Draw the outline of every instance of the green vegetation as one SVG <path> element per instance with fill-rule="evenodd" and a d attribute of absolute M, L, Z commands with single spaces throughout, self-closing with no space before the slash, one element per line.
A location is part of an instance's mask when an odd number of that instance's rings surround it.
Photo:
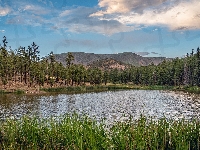
<path fill-rule="evenodd" d="M 22 90 L 18 90 L 20 89 L 13 91 L 14 92 L 3 91 L 5 90 L 0 90 L 0 94 L 8 94 L 12 93 L 17 94 L 22 94 L 26 93 Z"/>
<path fill-rule="evenodd" d="M 140 66 L 142 67 L 129 66 L 124 69 L 115 69 L 105 70 L 95 67 L 86 67 L 82 65 L 73 64 L 74 56 L 70 53 L 67 54 L 66 65 L 55 61 L 55 56 L 52 51 L 47 57 L 40 58 L 39 51 L 39 47 L 33 42 L 29 47 L 20 47 L 16 50 L 7 47 L 7 42 L 6 37 L 3 37 L 3 46 L 0 46 L 0 94 L 8 93 L 9 91 L 13 91 L 18 94 L 23 94 L 25 90 L 19 89 L 19 87 L 36 88 L 36 86 L 38 91 L 40 86 L 43 91 L 52 92 L 65 92 L 70 93 L 112 90 L 127 89 L 162 90 L 182 90 L 196 93 L 200 93 L 200 49 L 198 48 L 195 54 L 193 49 L 191 54 L 187 54 L 186 58 L 176 58 L 170 61 L 164 61 L 158 65 Z M 109 130 L 105 129 L 105 125 L 96 122 L 86 117 L 81 117 L 75 115 L 71 116 L 67 116 L 54 119 L 44 119 L 24 117 L 19 120 L 8 119 L 0 122 L 0 149 L 78 149 L 192 149 L 200 149 L 200 121 L 168 121 L 164 119 L 157 121 L 148 120 L 142 116 L 138 121 L 131 122 L 131 120 L 125 123 L 118 123 L 112 126 Z"/>
<path fill-rule="evenodd" d="M 22 90 L 17 90 L 13 93 L 19 94 L 23 94 L 26 93 Z"/>
<path fill-rule="evenodd" d="M 175 87 L 165 86 L 142 86 L 127 84 L 112 84 L 108 85 L 104 85 L 86 86 L 71 86 L 67 87 L 49 88 L 43 88 L 40 90 L 47 92 L 64 93 L 76 93 L 91 92 L 95 92 L 108 91 L 125 90 L 129 90 L 133 89 L 138 90 L 173 90 L 174 88 Z"/>
<path fill-rule="evenodd" d="M 71 116 L 67 115 L 59 118 L 43 119 L 24 117 L 19 120 L 8 119 L 5 121 L 0 123 L 0 149 L 8 149 L 12 150 L 19 149 L 107 149 L 158 149 L 156 150 L 165 149 L 180 149 L 187 150 L 185 149 L 195 150 L 199 149 L 200 143 L 200 122 L 196 121 L 188 122 L 183 120 L 181 121 L 167 121 L 166 119 L 162 119 L 157 121 L 153 121 L 152 119 L 147 119 L 143 117 L 136 121 L 129 121 L 125 123 L 118 123 L 114 125 L 109 129 L 105 129 L 106 126 L 103 123 L 99 124 L 91 119 L 87 117 L 80 117 L 77 115 L 73 115 Z"/>
<path fill-rule="evenodd" d="M 191 87 L 187 86 L 182 89 L 180 90 L 191 93 L 200 94 L 200 87 L 196 86 Z"/>
<path fill-rule="evenodd" d="M 51 92 L 60 93 L 74 94 L 78 93 L 95 92 L 109 91 L 126 90 L 168 90 L 181 91 L 193 93 L 199 94 L 200 92 L 200 88 L 196 87 L 190 87 L 168 86 L 150 85 L 142 85 L 124 84 L 107 84 L 109 85 L 104 85 L 86 86 L 71 86 L 67 87 L 49 88 L 43 88 L 39 90 L 47 92 L 53 93 Z"/>
<path fill-rule="evenodd" d="M 3 38 L 3 43 L 0 49 L 0 86 L 5 92 L 10 87 L 15 91 L 21 87 L 25 86 L 28 88 L 36 87 L 47 88 L 55 88 L 48 91 L 53 91 L 58 87 L 58 91 L 65 88 L 59 88 L 60 87 L 67 87 L 68 91 L 72 91 L 69 87 L 73 87 L 72 89 L 79 90 L 79 88 L 87 91 L 87 89 L 81 87 L 90 83 L 90 85 L 107 85 L 107 83 L 118 84 L 128 84 L 135 85 L 139 87 L 144 87 L 148 89 L 160 89 L 162 87 L 180 87 L 190 87 L 186 90 L 196 92 L 196 87 L 200 87 L 200 50 L 198 47 L 196 53 L 194 53 L 194 50 L 184 58 L 176 58 L 172 60 L 168 61 L 164 61 L 157 66 L 153 64 L 147 66 L 143 66 L 137 67 L 129 65 L 124 69 L 117 69 L 103 70 L 97 67 L 90 67 L 88 68 L 80 64 L 73 64 L 74 58 L 71 52 L 67 54 L 66 61 L 66 65 L 55 61 L 55 56 L 52 51 L 47 57 L 40 58 L 39 51 L 39 47 L 34 42 L 26 48 L 24 47 L 20 47 L 16 50 L 8 49 L 7 46 L 8 42 L 5 36 Z M 119 88 L 119 86 L 115 86 L 113 87 L 107 87 L 110 88 Z M 76 88 L 73 86 L 82 86 Z M 190 88 L 194 86 L 193 90 Z M 15 87 L 16 84 L 19 87 Z M 125 86 L 121 87 L 125 89 Z"/>
<path fill-rule="evenodd" d="M 4 94 L 6 92 L 4 90 L 0 90 L 0 94 Z"/>
<path fill-rule="evenodd" d="M 68 94 L 74 93 L 78 93 L 91 92 L 95 92 L 110 91 L 121 90 L 136 89 L 131 85 L 125 85 L 119 84 L 121 85 L 104 85 L 88 86 L 72 86 L 66 87 L 50 88 L 43 88 L 40 90 L 47 92 L 64 93 L 70 93 Z"/>
<path fill-rule="evenodd" d="M 90 83 L 92 85 L 98 85 L 110 83 L 117 84 L 125 84 L 129 83 L 137 85 L 146 86 L 191 86 L 200 86 L 200 49 L 198 48 L 195 55 L 194 50 L 184 58 L 176 58 L 170 61 L 164 61 L 160 64 L 156 66 L 157 65 L 152 64 L 148 66 L 134 67 L 136 66 L 128 66 L 123 70 L 121 69 L 102 70 L 99 68 L 93 67 L 87 68 L 82 65 L 73 64 L 74 58 L 71 52 L 67 54 L 66 61 L 66 66 L 60 63 L 55 61 L 55 56 L 52 51 L 48 56 L 44 58 L 40 58 L 39 51 L 39 47 L 33 42 L 28 48 L 20 47 L 16 50 L 8 49 L 7 47 L 8 41 L 7 43 L 6 37 L 3 37 L 3 46 L 0 47 L 0 81 L 1 85 L 5 88 L 14 84 L 19 83 L 25 85 L 29 87 L 33 87 L 37 85 L 42 86 L 52 87 L 73 86 L 85 85 L 86 83 Z"/>

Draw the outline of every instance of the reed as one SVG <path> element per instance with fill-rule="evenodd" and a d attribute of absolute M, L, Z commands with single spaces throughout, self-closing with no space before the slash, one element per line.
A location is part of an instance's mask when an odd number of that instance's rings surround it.
<path fill-rule="evenodd" d="M 76 93 L 93 92 L 99 92 L 113 90 L 111 91 L 118 90 L 133 89 L 131 86 L 123 85 L 97 85 L 93 86 L 70 86 L 66 87 L 50 88 L 44 88 L 40 90 L 47 92 L 62 93 Z"/>
<path fill-rule="evenodd" d="M 5 94 L 5 91 L 4 90 L 0 90 L 0 94 Z"/>
<path fill-rule="evenodd" d="M 185 86 L 183 90 L 190 93 L 200 94 L 200 87 L 196 86 L 187 87 L 186 85 L 186 88 Z"/>
<path fill-rule="evenodd" d="M 81 117 L 75 114 L 73 115 L 66 115 L 58 118 L 42 119 L 35 117 L 29 117 L 25 116 L 19 120 L 9 119 L 0 122 L 0 149 L 8 149 L 12 150 L 21 149 L 76 149 L 80 150 L 85 149 L 124 149 L 153 149 L 157 150 L 166 149 L 198 150 L 200 147 L 200 122 L 196 120 L 190 121 L 183 120 L 177 121 L 170 121 L 165 119 L 161 119 L 157 121 L 143 117 L 135 121 L 130 120 L 126 122 L 122 123 L 118 123 L 114 124 L 111 128 L 107 129 L 103 123 L 99 123 L 85 116 Z"/>
<path fill-rule="evenodd" d="M 13 93 L 18 94 L 23 94 L 26 93 L 22 90 L 17 90 Z"/>

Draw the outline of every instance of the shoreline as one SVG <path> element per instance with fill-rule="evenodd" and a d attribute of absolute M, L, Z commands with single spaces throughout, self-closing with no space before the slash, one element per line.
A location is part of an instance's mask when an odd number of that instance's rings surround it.
<path fill-rule="evenodd" d="M 9 90 L 0 89 L 0 94 L 16 94 L 33 95 L 37 95 L 53 93 L 57 93 L 76 94 L 80 93 L 97 92 L 109 91 L 122 90 L 161 90 L 178 91 L 186 93 L 196 94 L 200 94 L 200 87 L 195 86 L 191 87 L 187 86 L 189 87 L 180 86 L 182 87 L 176 86 L 164 86 L 154 85 L 150 86 L 146 85 L 142 85 L 124 84 L 109 84 L 107 85 L 92 85 L 74 86 L 69 86 L 53 87 L 49 87 L 45 88 L 41 87 L 33 88 L 26 88 L 28 89 L 24 90 L 25 87 L 19 89 L 15 89 Z"/>

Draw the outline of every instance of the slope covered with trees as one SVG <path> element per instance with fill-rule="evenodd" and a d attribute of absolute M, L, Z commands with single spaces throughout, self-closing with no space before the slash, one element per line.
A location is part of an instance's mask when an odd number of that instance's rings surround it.
<path fill-rule="evenodd" d="M 1 89 L 7 89 L 12 88 L 25 87 L 29 88 L 38 86 L 43 87 L 57 87 L 85 85 L 86 83 L 92 85 L 98 84 L 117 83 L 129 83 L 143 85 L 160 85 L 179 86 L 183 85 L 194 86 L 200 86 L 200 50 L 198 47 L 196 53 L 194 53 L 194 50 L 184 58 L 176 58 L 169 61 L 165 60 L 158 65 L 151 64 L 147 66 L 142 66 L 138 67 L 134 66 L 129 66 L 120 70 L 115 68 L 107 70 L 108 69 L 103 70 L 96 67 L 92 67 L 87 68 L 80 64 L 73 64 L 74 57 L 72 53 L 68 53 L 65 59 L 67 65 L 63 65 L 63 64 L 56 61 L 55 56 L 52 51 L 46 58 L 40 58 L 39 51 L 39 47 L 33 42 L 30 46 L 26 47 L 20 47 L 16 50 L 13 50 L 7 46 L 8 44 L 6 37 L 3 37 L 3 43 L 0 49 L 0 85 Z"/>
<path fill-rule="evenodd" d="M 74 59 L 73 63 L 76 64 L 82 64 L 85 66 L 92 64 L 95 62 L 100 61 L 111 59 L 116 60 L 114 61 L 120 62 L 124 64 L 138 66 L 146 66 L 152 63 L 154 63 L 156 66 L 164 60 L 171 60 L 170 58 L 160 57 L 143 57 L 134 53 L 130 52 L 126 52 L 115 54 L 96 54 L 92 53 L 76 52 L 72 52 L 73 57 L 74 55 Z M 64 53 L 60 54 L 55 54 L 55 57 L 56 61 L 61 62 L 62 64 L 66 64 L 65 59 L 67 57 L 67 53 Z"/>

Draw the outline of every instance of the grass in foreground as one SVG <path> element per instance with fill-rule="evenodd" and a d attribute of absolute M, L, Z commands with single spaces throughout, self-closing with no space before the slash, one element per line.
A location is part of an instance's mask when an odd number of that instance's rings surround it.
<path fill-rule="evenodd" d="M 105 129 L 103 124 L 99 124 L 86 117 L 80 117 L 76 115 L 71 116 L 67 115 L 66 116 L 53 119 L 40 119 L 36 118 L 24 117 L 19 120 L 15 120 L 9 119 L 0 123 L 0 149 L 8 149 L 12 150 L 21 149 L 29 149 L 27 150 L 36 149 L 78 149 L 76 150 L 89 149 L 135 149 L 133 150 L 149 149 L 166 150 L 164 149 L 198 150 L 200 147 L 200 122 L 196 121 L 188 122 L 183 120 L 178 122 L 174 121 L 167 122 L 164 118 L 158 121 L 153 121 L 149 119 L 142 117 L 137 121 L 132 122 L 131 120 L 125 123 L 118 123 L 114 125 L 108 130 Z"/>

